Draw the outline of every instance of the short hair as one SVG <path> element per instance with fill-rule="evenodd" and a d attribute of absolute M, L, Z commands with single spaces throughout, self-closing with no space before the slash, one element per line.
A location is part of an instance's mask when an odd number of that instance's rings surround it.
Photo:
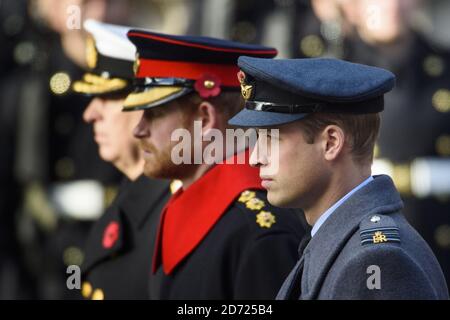
<path fill-rule="evenodd" d="M 366 114 L 353 114 L 331 113 L 313 113 L 301 120 L 305 140 L 309 144 L 314 143 L 315 138 L 327 125 L 337 125 L 343 130 L 352 155 L 355 162 L 361 164 L 371 164 L 373 160 L 374 147 L 378 136 L 380 125 L 380 116 L 378 113 Z"/>
<path fill-rule="evenodd" d="M 227 122 L 236 114 L 244 107 L 244 101 L 239 91 L 222 91 L 218 96 L 210 98 L 202 98 L 196 93 L 191 93 L 177 100 L 176 100 L 179 107 L 186 115 L 188 117 L 195 113 L 199 105 L 204 101 L 211 103 L 218 112 L 222 114 L 224 119 L 227 123 L 224 123 L 225 127 L 229 127 L 228 126 Z"/>

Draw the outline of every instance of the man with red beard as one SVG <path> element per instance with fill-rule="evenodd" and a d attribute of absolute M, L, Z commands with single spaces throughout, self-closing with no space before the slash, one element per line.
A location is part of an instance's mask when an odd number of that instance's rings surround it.
<path fill-rule="evenodd" d="M 153 178 L 178 179 L 182 181 L 182 188 L 172 196 L 162 213 L 155 247 L 149 296 L 153 299 L 274 299 L 285 277 L 298 258 L 297 248 L 304 231 L 300 216 L 294 211 L 275 208 L 268 203 L 257 170 L 246 164 L 235 164 L 242 154 L 229 154 L 227 160 L 216 164 L 193 160 L 192 151 L 200 150 L 202 155 L 208 145 L 205 141 L 215 132 L 225 133 L 227 122 L 242 106 L 239 90 L 240 84 L 236 77 L 237 72 L 236 61 L 241 54 L 270 58 L 276 55 L 276 49 L 204 37 L 174 36 L 139 30 L 129 30 L 128 37 L 136 45 L 138 56 L 135 66 L 135 91 L 126 98 L 123 111 L 144 110 L 144 114 L 133 133 L 141 141 L 145 162 L 144 174 Z M 183 158 L 189 160 L 179 164 L 174 163 L 172 148 L 179 142 L 172 141 L 173 134 L 179 129 L 192 136 L 194 132 L 194 122 L 201 127 L 203 142 L 194 142 L 183 153 Z"/>

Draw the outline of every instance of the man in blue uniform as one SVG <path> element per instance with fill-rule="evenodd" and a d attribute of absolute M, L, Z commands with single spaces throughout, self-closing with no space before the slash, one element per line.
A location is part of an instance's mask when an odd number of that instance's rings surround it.
<path fill-rule="evenodd" d="M 270 128 L 279 128 L 279 134 L 271 137 L 279 142 L 279 152 L 266 152 L 257 144 L 251 156 L 251 163 L 258 167 L 271 204 L 283 207 L 296 207 L 304 210 L 308 223 L 312 226 L 311 239 L 304 249 L 302 256 L 284 283 L 276 298 L 281 299 L 448 299 L 448 291 L 442 271 L 434 255 L 423 239 L 408 223 L 401 212 L 403 204 L 389 176 L 371 176 L 371 167 L 374 146 L 380 123 L 379 114 L 384 108 L 383 95 L 393 88 L 395 79 L 393 74 L 383 69 L 332 59 L 273 60 L 241 57 L 238 62 L 242 72 L 240 76 L 247 106 L 229 122 L 234 125 Z M 274 173 L 266 170 L 273 161 L 279 161 L 279 170 Z"/>

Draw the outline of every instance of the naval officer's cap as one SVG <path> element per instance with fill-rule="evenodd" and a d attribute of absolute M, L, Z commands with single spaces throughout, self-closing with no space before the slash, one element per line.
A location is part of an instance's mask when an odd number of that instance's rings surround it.
<path fill-rule="evenodd" d="M 132 43 L 127 39 L 127 33 L 131 28 L 99 22 L 94 20 L 85 20 L 83 27 L 89 34 L 86 45 L 86 61 L 89 68 L 81 80 L 74 82 L 72 89 L 76 92 L 92 96 L 109 96 L 117 94 L 126 94 L 130 92 L 133 75 L 133 67 L 136 49 Z"/>

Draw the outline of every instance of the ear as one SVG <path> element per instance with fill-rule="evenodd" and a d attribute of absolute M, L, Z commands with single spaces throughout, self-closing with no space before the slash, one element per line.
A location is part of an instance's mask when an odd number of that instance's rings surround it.
<path fill-rule="evenodd" d="M 345 146 L 345 132 L 339 126 L 335 125 L 329 125 L 322 131 L 321 138 L 321 143 L 320 145 L 323 151 L 324 157 L 327 161 L 332 161 L 337 159 L 341 155 L 343 150 Z"/>
<path fill-rule="evenodd" d="M 211 130 L 209 129 L 217 128 L 218 122 L 218 115 L 217 111 L 214 106 L 210 103 L 206 101 L 202 101 L 198 108 L 199 119 L 202 123 L 202 130 L 204 134 L 209 134 L 207 133 Z"/>

